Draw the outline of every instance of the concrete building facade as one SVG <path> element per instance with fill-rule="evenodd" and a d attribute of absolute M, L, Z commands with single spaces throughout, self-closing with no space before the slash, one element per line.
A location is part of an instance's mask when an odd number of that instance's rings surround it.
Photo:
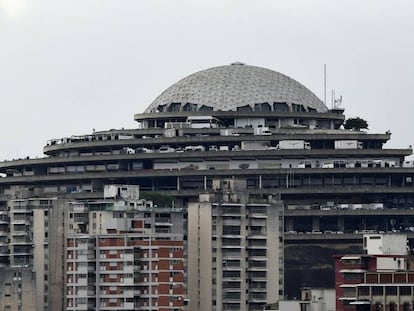
<path fill-rule="evenodd" d="M 32 288 L 33 292 L 29 290 L 25 291 L 36 302 L 26 304 L 23 310 L 48 310 L 61 309 L 63 300 L 63 252 L 64 248 L 63 243 L 64 202 L 55 198 L 30 198 L 26 199 L 13 199 L 8 202 L 8 217 L 4 224 L 7 229 L 7 239 L 3 245 L 8 250 L 3 253 L 6 264 L 2 264 L 4 271 L 11 270 L 0 275 L 2 285 L 10 284 L 8 275 L 18 273 L 22 276 L 14 276 L 13 281 L 19 280 L 18 284 L 23 282 L 26 288 Z M 10 299 L 20 301 L 22 305 L 25 300 L 20 297 L 23 291 L 19 290 L 10 295 Z M 21 279 L 26 276 L 25 281 Z M 53 233 L 49 237 L 49 232 Z M 30 305 L 36 309 L 31 309 Z"/>
<path fill-rule="evenodd" d="M 274 198 L 255 198 L 246 193 L 246 182 L 235 180 L 214 180 L 214 186 L 215 192 L 200 194 L 198 202 L 188 203 L 188 294 L 190 310 L 263 310 L 265 306 L 277 302 L 283 295 L 283 205 Z"/>
<path fill-rule="evenodd" d="M 140 200 L 137 186 L 112 186 L 106 187 L 105 200 L 86 202 L 70 202 L 68 208 L 69 213 L 66 252 L 66 310 L 144 310 L 175 311 L 184 310 L 185 297 L 184 270 L 184 243 L 183 238 L 184 214 L 182 209 L 154 207 L 151 201 Z"/>
<path fill-rule="evenodd" d="M 89 201 L 103 198 L 104 185 L 108 183 L 138 185 L 143 192 L 161 194 L 174 197 L 175 206 L 187 210 L 190 202 L 198 202 L 200 193 L 213 191 L 215 179 L 244 180 L 248 192 L 253 196 L 264 197 L 273 196 L 284 203 L 284 294 L 291 297 L 299 295 L 299 288 L 304 286 L 325 287 L 334 285 L 333 253 L 361 253 L 362 233 L 405 231 L 410 241 L 414 238 L 411 230 L 414 226 L 414 164 L 404 158 L 412 154 L 412 148 L 384 148 L 385 143 L 391 139 L 391 133 L 369 133 L 363 130 L 345 130 L 342 126 L 345 119 L 344 108 L 337 106 L 328 108 L 313 92 L 297 81 L 280 73 L 268 69 L 236 63 L 226 66 L 214 67 L 191 75 L 175 83 L 152 102 L 145 111 L 134 116 L 137 126 L 132 129 L 120 129 L 97 131 L 83 135 L 52 139 L 44 145 L 44 158 L 17 159 L 0 163 L 0 196 L 0 242 L 0 265 L 10 266 L 9 246 L 5 246 L 4 238 L 11 213 L 8 209 L 11 200 L 37 197 L 56 198 L 63 200 Z"/>
<path fill-rule="evenodd" d="M 414 273 L 412 261 L 412 257 L 408 251 L 406 235 L 400 234 L 368 234 L 364 236 L 364 247 L 367 251 L 367 254 L 358 254 L 335 256 L 336 268 L 336 311 L 343 311 L 347 310 L 374 311 L 384 310 L 391 311 L 407 311 L 412 309 L 412 304 L 414 300 Z"/>

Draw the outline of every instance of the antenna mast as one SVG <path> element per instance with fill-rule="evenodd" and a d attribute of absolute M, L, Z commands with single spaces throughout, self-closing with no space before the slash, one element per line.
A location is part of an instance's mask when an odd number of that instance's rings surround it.
<path fill-rule="evenodd" d="M 326 64 L 324 64 L 324 102 L 325 106 L 327 104 L 326 99 L 326 91 L 327 79 L 326 75 L 327 77 L 326 70 Z"/>

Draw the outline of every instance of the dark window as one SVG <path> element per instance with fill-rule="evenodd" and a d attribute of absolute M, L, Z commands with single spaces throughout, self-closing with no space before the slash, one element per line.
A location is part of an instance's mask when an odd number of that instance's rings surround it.
<path fill-rule="evenodd" d="M 289 107 L 286 102 L 274 102 L 273 106 L 273 110 L 276 112 L 285 112 L 289 111 Z"/>
<path fill-rule="evenodd" d="M 183 107 L 183 111 L 197 111 L 197 106 L 196 104 L 186 103 Z"/>
<path fill-rule="evenodd" d="M 168 106 L 168 111 L 171 112 L 176 112 L 180 111 L 181 105 L 180 103 L 171 103 L 169 107 Z"/>
<path fill-rule="evenodd" d="M 372 295 L 375 296 L 382 296 L 383 294 L 383 287 L 381 286 L 376 286 L 372 287 Z"/>
<path fill-rule="evenodd" d="M 361 287 L 359 287 L 358 290 L 358 294 L 362 296 L 368 296 L 369 294 L 369 287 L 365 286 Z"/>
<path fill-rule="evenodd" d="M 411 296 L 411 287 L 409 286 L 402 286 L 398 289 L 400 289 L 399 292 L 400 290 L 400 295 L 409 296 Z"/>
<path fill-rule="evenodd" d="M 203 105 L 203 106 L 200 107 L 199 111 L 213 111 L 213 107 Z"/>
<path fill-rule="evenodd" d="M 237 107 L 237 111 L 246 112 L 251 112 L 252 110 L 252 108 L 248 105 L 245 106 Z"/>
<path fill-rule="evenodd" d="M 271 111 L 271 108 L 269 104 L 267 103 L 263 103 L 259 104 L 255 104 L 254 107 L 254 111 L 267 111 L 265 112 Z"/>
<path fill-rule="evenodd" d="M 362 281 L 363 279 L 363 274 L 357 273 L 345 273 L 344 275 L 344 279 L 350 281 Z"/>
<path fill-rule="evenodd" d="M 386 289 L 386 295 L 397 295 L 397 287 L 395 286 L 387 286 Z"/>

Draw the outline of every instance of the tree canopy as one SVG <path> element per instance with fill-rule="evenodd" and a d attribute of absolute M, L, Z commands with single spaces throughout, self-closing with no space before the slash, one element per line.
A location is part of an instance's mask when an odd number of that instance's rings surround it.
<path fill-rule="evenodd" d="M 357 117 L 355 118 L 351 118 L 347 119 L 344 123 L 344 127 L 345 129 L 349 129 L 357 131 L 359 131 L 362 129 L 368 129 L 368 122 L 361 118 Z"/>
<path fill-rule="evenodd" d="M 173 203 L 174 199 L 173 197 L 157 192 L 141 192 L 140 194 L 140 198 L 153 201 L 153 203 L 159 207 L 171 207 Z"/>

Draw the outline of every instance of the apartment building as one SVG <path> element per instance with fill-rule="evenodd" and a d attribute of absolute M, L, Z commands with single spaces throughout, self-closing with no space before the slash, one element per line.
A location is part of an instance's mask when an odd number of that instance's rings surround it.
<path fill-rule="evenodd" d="M 129 195 L 133 193 L 139 193 L 136 186 L 109 186 L 105 192 L 105 200 L 93 202 L 73 202 L 69 204 L 69 215 L 66 257 L 67 261 L 66 286 L 66 298 L 67 310 L 144 310 L 175 311 L 184 310 L 185 300 L 184 268 L 183 209 L 154 207 L 152 203 Z"/>
<path fill-rule="evenodd" d="M 272 198 L 255 198 L 246 193 L 246 182 L 235 180 L 213 180 L 215 192 L 200 194 L 198 202 L 190 203 L 188 209 L 188 288 L 190 303 L 189 310 L 214 310 L 218 311 L 227 310 L 263 310 L 265 306 L 279 301 L 283 296 L 283 209 L 281 203 Z"/>
<path fill-rule="evenodd" d="M 23 306 L 23 301 L 27 301 L 26 296 L 35 301 L 27 304 L 22 310 L 54 310 L 62 308 L 63 294 L 63 255 L 63 237 L 64 201 L 50 198 L 31 198 L 29 199 L 14 199 L 9 201 L 7 218 L 3 216 L 2 246 L 5 250 L 2 255 L 4 273 L 0 274 L 0 282 L 3 286 L 4 291 L 0 293 L 1 301 L 14 300 L 18 301 L 17 305 Z M 18 291 L 8 291 L 7 288 L 13 288 L 17 286 Z M 22 300 L 22 292 L 24 292 L 24 298 Z M 49 232 L 54 232 L 50 237 Z"/>
<path fill-rule="evenodd" d="M 336 311 L 353 311 L 357 310 L 362 311 L 379 311 L 383 310 L 392 311 L 405 311 L 412 310 L 412 304 L 414 300 L 414 273 L 412 256 L 407 245 L 407 237 L 403 234 L 366 234 L 363 238 L 366 254 L 361 254 L 341 255 L 335 256 L 336 284 Z"/>

